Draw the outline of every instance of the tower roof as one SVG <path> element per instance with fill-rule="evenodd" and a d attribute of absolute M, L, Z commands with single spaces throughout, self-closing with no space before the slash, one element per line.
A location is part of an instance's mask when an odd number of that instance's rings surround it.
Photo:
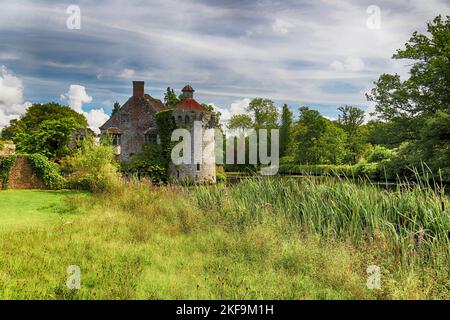
<path fill-rule="evenodd" d="M 192 88 L 192 86 L 188 84 L 188 86 L 187 84 L 184 88 L 183 86 L 182 92 L 192 92 L 196 91 Z"/>
<path fill-rule="evenodd" d="M 207 112 L 208 110 L 194 99 L 192 98 L 186 98 L 182 100 L 176 105 L 174 107 L 175 110 L 180 110 L 199 111 L 203 111 Z"/>

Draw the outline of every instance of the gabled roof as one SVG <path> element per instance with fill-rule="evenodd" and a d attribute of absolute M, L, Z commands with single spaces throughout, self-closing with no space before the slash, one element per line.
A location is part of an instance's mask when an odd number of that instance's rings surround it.
<path fill-rule="evenodd" d="M 167 108 L 166 107 L 160 100 L 154 98 L 147 94 L 145 94 L 143 98 L 130 97 L 121 107 L 120 109 L 122 109 L 127 106 L 129 105 L 134 106 L 132 105 L 140 104 L 152 109 L 155 113 L 163 110 Z M 105 130 L 109 128 L 111 122 L 114 117 L 118 116 L 118 113 L 109 118 L 100 128 L 101 130 Z"/>
<path fill-rule="evenodd" d="M 203 111 L 208 112 L 208 110 L 194 99 L 192 98 L 186 98 L 182 100 L 179 103 L 173 107 L 176 110 L 198 111 Z"/>
<path fill-rule="evenodd" d="M 156 112 L 158 112 L 163 110 L 167 107 L 159 100 L 154 98 L 147 94 L 146 95 L 145 93 L 144 98 L 149 106 Z"/>

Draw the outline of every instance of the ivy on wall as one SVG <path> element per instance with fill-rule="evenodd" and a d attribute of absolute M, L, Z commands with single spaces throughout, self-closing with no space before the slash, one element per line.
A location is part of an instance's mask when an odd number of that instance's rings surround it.
<path fill-rule="evenodd" d="M 59 166 L 57 164 L 50 161 L 44 156 L 39 154 L 32 154 L 28 156 L 28 160 L 32 168 L 34 173 L 41 179 L 48 188 L 53 190 L 62 189 L 66 187 L 67 182 L 65 178 L 61 175 Z"/>
<path fill-rule="evenodd" d="M 8 187 L 9 178 L 11 169 L 14 165 L 16 161 L 16 155 L 2 155 L 4 156 L 0 156 L 0 177 L 1 189 L 7 189 Z"/>
<path fill-rule="evenodd" d="M 173 117 L 173 112 L 170 108 L 156 113 L 156 119 L 159 131 L 160 142 L 162 149 L 162 153 L 166 162 L 166 169 L 170 161 L 171 153 L 173 145 L 171 138 L 172 132 L 176 129 L 176 125 L 175 121 Z"/>

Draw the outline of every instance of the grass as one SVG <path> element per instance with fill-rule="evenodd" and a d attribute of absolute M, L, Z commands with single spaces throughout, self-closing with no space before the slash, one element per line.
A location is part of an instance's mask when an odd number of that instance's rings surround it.
<path fill-rule="evenodd" d="M 62 216 L 40 225 L 4 230 L 0 234 L 0 298 L 9 299 L 278 299 L 450 299 L 449 266 L 449 199 L 426 189 L 406 189 L 391 193 L 369 186 L 355 185 L 349 182 L 318 182 L 313 179 L 249 179 L 232 186 L 193 187 L 182 189 L 175 187 L 155 188 L 131 183 L 112 194 L 95 196 L 55 194 L 67 209 Z M 369 290 L 366 286 L 368 265 L 379 265 L 382 271 L 382 290 Z M 66 289 L 67 266 L 75 264 L 81 267 L 81 290 Z M 18 195 L 27 191 L 13 191 Z M 24 216 L 15 215 L 17 220 Z"/>
<path fill-rule="evenodd" d="M 57 221 L 63 215 L 76 209 L 68 206 L 63 200 L 67 197 L 81 195 L 81 192 L 64 191 L 30 190 L 8 190 L 0 192 L 0 229 L 18 227 L 22 227 L 39 225 L 43 225 Z"/>

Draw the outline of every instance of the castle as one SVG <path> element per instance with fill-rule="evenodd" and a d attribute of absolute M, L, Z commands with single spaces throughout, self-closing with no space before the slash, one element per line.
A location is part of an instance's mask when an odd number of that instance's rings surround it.
<path fill-rule="evenodd" d="M 155 116 L 157 112 L 165 110 L 169 108 L 165 104 L 145 93 L 143 81 L 133 81 L 133 95 L 121 107 L 118 111 L 113 114 L 107 122 L 100 127 L 101 136 L 110 135 L 112 138 L 113 144 L 120 161 L 125 162 L 130 162 L 135 154 L 139 153 L 143 144 L 147 142 L 154 143 L 159 143 L 159 130 Z M 174 120 L 177 127 L 189 130 L 194 142 L 194 121 L 201 123 L 203 130 L 217 127 L 217 118 L 215 113 L 209 111 L 194 99 L 194 90 L 189 84 L 182 89 L 182 94 L 181 101 L 172 108 Z M 169 175 L 176 179 L 190 179 L 196 182 L 216 182 L 216 172 L 215 163 L 194 162 L 194 148 L 191 148 L 191 157 L 192 161 L 188 164 L 183 163 L 178 165 L 171 163 L 169 165 Z M 214 143 L 214 141 L 209 141 L 209 143 Z"/>

